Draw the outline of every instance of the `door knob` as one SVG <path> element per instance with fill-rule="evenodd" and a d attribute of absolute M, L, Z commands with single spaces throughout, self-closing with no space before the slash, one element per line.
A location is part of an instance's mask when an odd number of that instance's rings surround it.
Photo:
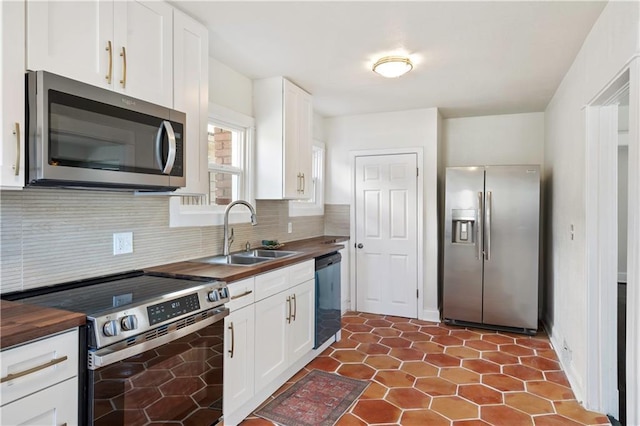
<path fill-rule="evenodd" d="M 357 244 L 357 248 L 362 249 L 363 248 L 363 244 L 362 243 L 358 243 L 360 244 Z"/>

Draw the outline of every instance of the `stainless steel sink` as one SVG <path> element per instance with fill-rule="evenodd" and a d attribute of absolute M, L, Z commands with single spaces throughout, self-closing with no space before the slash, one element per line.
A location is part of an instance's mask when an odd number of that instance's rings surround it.
<path fill-rule="evenodd" d="M 299 253 L 294 251 L 269 250 L 261 249 L 256 249 L 252 250 L 243 252 L 235 253 L 236 256 L 240 256 L 250 258 L 264 257 L 265 258 L 281 258 L 295 255 Z"/>
<path fill-rule="evenodd" d="M 210 257 L 197 259 L 193 260 L 193 262 L 205 263 L 214 264 L 231 265 L 238 266 L 250 266 L 258 264 L 264 262 L 269 261 L 274 259 L 271 257 L 247 256 L 238 255 L 237 253 L 232 255 L 225 256 L 223 255 Z"/>

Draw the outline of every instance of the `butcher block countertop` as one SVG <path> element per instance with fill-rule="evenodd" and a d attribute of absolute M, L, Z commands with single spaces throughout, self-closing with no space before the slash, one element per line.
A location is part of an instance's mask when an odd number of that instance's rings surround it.
<path fill-rule="evenodd" d="M 336 251 L 344 248 L 343 242 L 347 241 L 349 237 L 337 236 L 324 236 L 285 243 L 281 250 L 300 252 L 296 255 L 283 258 L 279 258 L 258 264 L 249 266 L 211 264 L 188 261 L 179 262 L 145 269 L 147 271 L 183 275 L 189 275 L 213 278 L 231 282 L 246 278 L 306 260 L 313 259 Z"/>
<path fill-rule="evenodd" d="M 13 346 L 25 343 L 32 340 L 48 336 L 66 330 L 84 325 L 86 321 L 86 315 L 52 308 L 24 304 L 20 302 L 16 302 L 0 300 L 0 350 Z"/>

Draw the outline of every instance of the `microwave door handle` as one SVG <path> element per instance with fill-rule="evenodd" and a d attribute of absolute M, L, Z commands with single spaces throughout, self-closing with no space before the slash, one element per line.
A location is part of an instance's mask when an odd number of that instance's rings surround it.
<path fill-rule="evenodd" d="M 165 120 L 158 129 L 156 136 L 156 161 L 163 174 L 169 174 L 171 171 L 174 165 L 176 153 L 176 147 L 175 134 L 170 122 Z M 162 153 L 162 140 L 163 130 L 166 131 L 169 141 L 169 150 L 167 159 L 167 163 L 163 164 Z"/>

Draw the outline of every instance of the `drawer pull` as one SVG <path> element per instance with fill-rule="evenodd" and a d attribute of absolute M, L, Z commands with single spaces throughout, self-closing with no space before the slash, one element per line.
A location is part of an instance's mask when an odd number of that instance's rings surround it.
<path fill-rule="evenodd" d="M 240 294 L 230 297 L 230 300 L 234 300 L 248 295 L 252 293 L 254 291 L 252 290 L 248 290 L 241 294 Z"/>
<path fill-rule="evenodd" d="M 0 379 L 0 383 L 2 383 L 26 376 L 35 372 L 54 366 L 67 360 L 68 358 L 67 356 L 63 356 L 63 357 L 52 360 L 44 364 L 16 373 L 9 374 L 6 376 Z"/>
<path fill-rule="evenodd" d="M 228 328 L 231 332 L 231 347 L 228 351 L 230 355 L 230 358 L 233 358 L 235 350 L 235 334 L 234 329 L 233 322 L 231 322 Z"/>

